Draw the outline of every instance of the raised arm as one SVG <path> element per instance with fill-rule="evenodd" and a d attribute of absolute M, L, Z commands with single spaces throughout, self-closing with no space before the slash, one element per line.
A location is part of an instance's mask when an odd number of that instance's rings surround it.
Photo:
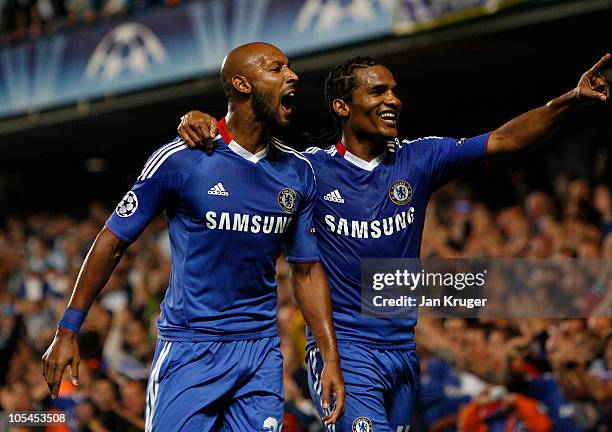
<path fill-rule="evenodd" d="M 487 151 L 490 162 L 494 162 L 514 155 L 529 151 L 541 143 L 563 124 L 573 114 L 582 106 L 609 101 L 609 85 L 599 70 L 612 56 L 607 53 L 590 69 L 585 72 L 580 79 L 576 88 L 550 101 L 545 105 L 527 112 L 511 120 L 492 132 L 489 139 Z"/>
<path fill-rule="evenodd" d="M 53 341 L 43 356 L 43 374 L 48 385 L 53 399 L 57 397 L 62 377 L 66 366 L 70 366 L 70 379 L 74 385 L 78 385 L 78 370 L 80 358 L 76 337 L 81 322 L 98 294 L 104 286 L 129 245 L 129 243 L 120 240 L 105 227 L 104 227 L 95 240 L 83 264 L 78 277 L 64 317 L 58 325 Z"/>
<path fill-rule="evenodd" d="M 309 262 L 292 264 L 292 283 L 296 300 L 301 309 L 303 315 L 315 338 L 323 359 L 324 365 L 321 377 L 322 395 L 322 407 L 327 410 L 330 406 L 330 395 L 333 391 L 335 399 L 335 404 L 329 415 L 325 416 L 322 420 L 327 424 L 334 424 L 344 411 L 345 401 L 345 390 L 343 378 L 340 369 L 340 362 L 332 318 L 331 297 L 324 270 L 319 262 Z"/>

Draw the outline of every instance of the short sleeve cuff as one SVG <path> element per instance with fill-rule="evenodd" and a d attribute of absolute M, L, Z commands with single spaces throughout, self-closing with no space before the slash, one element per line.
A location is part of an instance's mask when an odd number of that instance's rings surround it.
<path fill-rule="evenodd" d="M 474 159 L 478 159 L 480 156 L 483 166 L 489 167 L 487 149 L 489 140 L 491 135 L 491 132 L 469 138 L 465 140 L 464 145 L 465 151 L 473 155 Z"/>
<path fill-rule="evenodd" d="M 285 258 L 287 262 L 292 263 L 300 263 L 313 262 L 317 262 L 321 261 L 319 256 L 303 257 L 290 256 L 286 256 Z"/>
<path fill-rule="evenodd" d="M 135 241 L 119 233 L 117 229 L 111 226 L 111 219 L 109 219 L 106 223 L 106 228 L 117 238 L 122 241 L 129 243 L 133 243 Z"/>

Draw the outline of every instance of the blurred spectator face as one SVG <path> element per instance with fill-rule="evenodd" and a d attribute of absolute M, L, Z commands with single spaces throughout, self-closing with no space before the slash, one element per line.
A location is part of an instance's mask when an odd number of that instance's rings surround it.
<path fill-rule="evenodd" d="M 137 348 L 143 344 L 147 344 L 147 330 L 144 324 L 139 320 L 134 319 L 129 321 L 126 327 L 125 337 L 125 341 L 127 345 L 133 348 Z"/>
<path fill-rule="evenodd" d="M 542 191 L 534 191 L 527 196 L 525 203 L 525 208 L 527 216 L 530 220 L 535 220 L 543 216 L 552 214 L 553 210 L 553 206 L 552 201 L 549 195 Z"/>
<path fill-rule="evenodd" d="M 480 328 L 468 328 L 465 332 L 465 340 L 466 348 L 471 354 L 473 358 L 482 358 L 486 357 L 489 353 L 486 336 L 484 329 Z"/>
<path fill-rule="evenodd" d="M 94 331 L 104 335 L 107 333 L 111 325 L 112 315 L 107 311 L 95 303 L 90 310 L 84 324 L 84 330 Z"/>
<path fill-rule="evenodd" d="M 114 387 L 110 380 L 106 379 L 99 379 L 94 381 L 93 387 L 92 396 L 94 402 L 101 410 L 106 411 L 111 410 L 116 403 L 116 396 Z"/>
<path fill-rule="evenodd" d="M 121 402 L 122 406 L 132 414 L 139 416 L 144 415 L 146 399 L 145 398 L 145 389 L 143 384 L 139 381 L 130 381 L 119 387 Z"/>
<path fill-rule="evenodd" d="M 588 319 L 587 324 L 588 328 L 593 334 L 602 339 L 612 332 L 612 319 L 608 317 L 592 317 Z"/>
<path fill-rule="evenodd" d="M 87 424 L 95 415 L 95 411 L 93 405 L 89 402 L 85 401 L 78 404 L 75 409 L 75 415 L 78 422 L 82 424 Z"/>
<path fill-rule="evenodd" d="M 527 258 L 537 259 L 540 258 L 548 258 L 551 254 L 551 247 L 550 240 L 546 237 L 542 235 L 538 235 L 529 241 L 527 248 Z"/>
<path fill-rule="evenodd" d="M 595 259 L 600 258 L 599 247 L 597 243 L 593 241 L 583 241 L 578 245 L 577 250 L 577 258 L 584 259 Z"/>
<path fill-rule="evenodd" d="M 16 323 L 15 313 L 12 307 L 8 305 L 3 305 L 0 309 L 0 336 L 8 338 L 12 332 Z"/>
<path fill-rule="evenodd" d="M 594 206 L 597 211 L 605 218 L 612 216 L 612 198 L 609 187 L 606 185 L 599 184 L 601 185 L 597 185 L 594 191 Z"/>
<path fill-rule="evenodd" d="M 583 320 L 579 319 L 567 319 L 562 321 L 561 322 L 559 327 L 563 336 L 567 338 L 574 338 L 583 333 L 585 328 L 585 324 Z"/>
<path fill-rule="evenodd" d="M 17 382 L 10 385 L 10 388 L 2 388 L 0 392 L 0 403 L 5 410 L 10 411 L 27 411 L 32 410 L 32 401 L 28 389 L 24 383 Z"/>
<path fill-rule="evenodd" d="M 446 334 L 452 342 L 460 344 L 464 342 L 465 337 L 466 321 L 460 318 L 447 318 L 444 323 L 444 329 Z"/>
<path fill-rule="evenodd" d="M 568 198 L 569 202 L 573 203 L 577 203 L 581 201 L 590 201 L 591 195 L 590 188 L 587 181 L 584 179 L 577 179 L 570 182 L 568 186 Z"/>

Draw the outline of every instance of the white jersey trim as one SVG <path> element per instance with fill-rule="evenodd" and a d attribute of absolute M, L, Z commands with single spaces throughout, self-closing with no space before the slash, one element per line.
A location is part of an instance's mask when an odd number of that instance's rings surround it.
<path fill-rule="evenodd" d="M 138 180 L 143 180 L 150 179 L 169 157 L 178 152 L 190 148 L 181 140 L 173 145 L 167 148 L 156 156 L 155 161 L 151 161 L 148 168 L 142 173 Z"/>
<path fill-rule="evenodd" d="M 297 157 L 298 158 L 305 161 L 309 166 L 312 172 L 315 179 L 316 181 L 316 175 L 313 167 L 310 161 L 304 156 L 295 150 L 283 144 L 278 140 L 277 139 L 273 139 L 272 141 L 274 145 L 277 149 L 286 153 L 290 153 Z"/>
<path fill-rule="evenodd" d="M 152 432 L 153 423 L 155 416 L 155 410 L 157 406 L 157 399 L 159 388 L 159 373 L 169 353 L 173 343 L 169 341 L 161 341 L 162 348 L 156 363 L 152 366 L 147 389 L 145 420 L 145 432 Z"/>
<path fill-rule="evenodd" d="M 440 140 L 445 139 L 445 137 L 435 136 L 424 136 L 426 137 L 422 137 L 415 139 L 411 140 L 405 139 L 401 140 L 402 144 L 411 144 L 411 143 L 423 140 L 431 139 L 435 139 Z"/>
<path fill-rule="evenodd" d="M 262 150 L 254 154 L 250 152 L 232 139 L 228 145 L 231 150 L 239 156 L 249 161 L 249 162 L 256 163 L 262 159 L 268 154 L 269 146 L 267 146 Z"/>
<path fill-rule="evenodd" d="M 166 152 L 180 145 L 182 140 L 179 137 L 172 142 L 162 146 L 151 155 L 145 164 L 137 180 L 142 180 L 147 175 L 149 171 L 162 156 Z"/>
<path fill-rule="evenodd" d="M 344 157 L 347 161 L 360 168 L 369 171 L 371 171 L 379 165 L 383 160 L 385 156 L 385 152 L 368 162 L 363 160 L 351 153 L 347 150 L 345 153 Z"/>
<path fill-rule="evenodd" d="M 324 150 L 324 151 L 332 156 L 335 156 L 333 155 L 337 154 L 337 150 L 335 145 L 333 145 Z"/>

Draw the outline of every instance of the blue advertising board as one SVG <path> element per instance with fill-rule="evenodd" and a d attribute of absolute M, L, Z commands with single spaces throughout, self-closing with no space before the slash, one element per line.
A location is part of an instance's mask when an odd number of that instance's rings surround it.
<path fill-rule="evenodd" d="M 261 40 L 277 45 L 290 56 L 305 54 L 337 46 L 392 34 L 394 0 L 210 0 L 193 2 L 152 11 L 145 15 L 104 22 L 95 27 L 52 35 L 33 42 L 0 49 L 0 118 L 51 108 L 84 100 L 90 100 L 144 89 L 216 73 L 225 54 L 234 47 L 250 41 Z"/>

